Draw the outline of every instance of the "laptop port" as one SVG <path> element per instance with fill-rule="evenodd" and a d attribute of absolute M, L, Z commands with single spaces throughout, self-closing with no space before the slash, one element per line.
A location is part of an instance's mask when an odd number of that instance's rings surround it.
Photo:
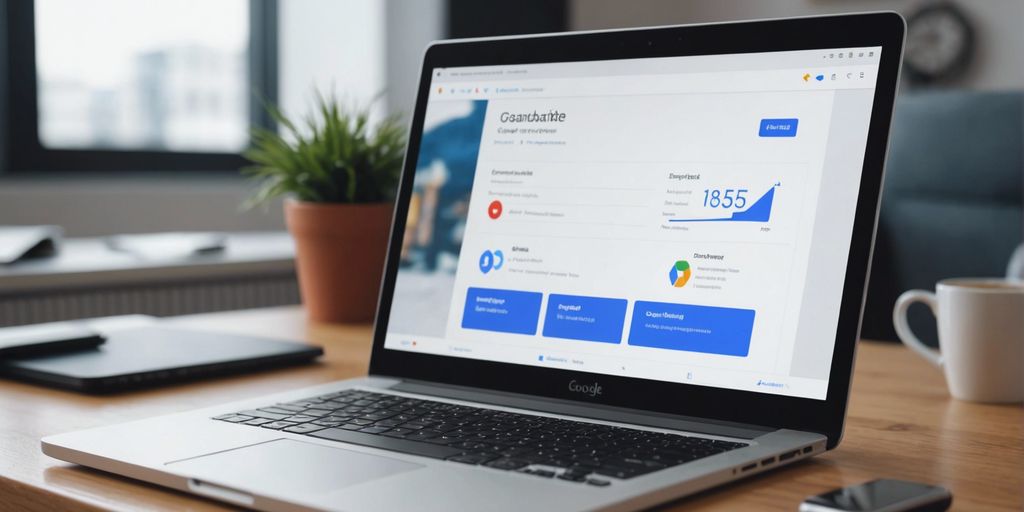
<path fill-rule="evenodd" d="M 788 452 L 783 454 L 779 456 L 779 462 L 782 462 L 793 458 L 798 455 L 799 455 L 800 451 L 801 450 L 793 450 L 795 451 Z"/>
<path fill-rule="evenodd" d="M 775 461 L 775 457 L 772 457 L 764 459 L 760 462 L 761 466 L 766 466 L 774 463 Z"/>
<path fill-rule="evenodd" d="M 805 454 L 809 453 L 812 451 L 812 447 L 810 446 L 806 446 L 808 447 L 804 447 L 802 451 Z"/>
<path fill-rule="evenodd" d="M 757 467 L 757 463 L 755 462 L 742 467 L 740 472 L 745 472 L 753 469 Z"/>

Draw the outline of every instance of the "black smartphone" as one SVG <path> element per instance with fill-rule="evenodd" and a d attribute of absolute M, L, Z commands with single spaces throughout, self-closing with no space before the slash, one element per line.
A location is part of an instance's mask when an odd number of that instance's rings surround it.
<path fill-rule="evenodd" d="M 861 484 L 838 489 L 819 495 L 807 498 L 800 506 L 800 512 L 903 512 L 907 511 L 924 512 L 939 512 L 947 510 L 952 502 L 952 496 L 949 491 L 942 487 L 906 481 L 887 479 L 878 479 Z"/>

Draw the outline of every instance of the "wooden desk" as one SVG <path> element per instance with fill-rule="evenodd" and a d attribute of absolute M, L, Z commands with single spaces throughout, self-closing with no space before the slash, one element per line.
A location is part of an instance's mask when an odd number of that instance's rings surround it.
<path fill-rule="evenodd" d="M 941 374 L 901 346 L 866 342 L 860 346 L 845 438 L 837 450 L 795 466 L 753 478 L 670 504 L 666 509 L 693 510 L 794 510 L 806 496 L 880 477 L 901 478 L 944 485 L 954 493 L 954 510 L 1022 510 L 1024 503 L 1024 410 L 1019 406 L 995 406 L 964 403 L 949 399 Z M 41 454 L 38 440 L 47 435 L 200 407 L 365 374 L 367 366 L 371 327 L 307 325 L 299 308 L 276 308 L 184 317 L 177 320 L 181 325 L 256 335 L 299 338 L 323 345 L 327 352 L 322 364 L 106 397 L 91 397 L 0 380 L 0 510 L 114 509 L 119 510 L 223 510 L 220 504 L 64 463 Z"/>

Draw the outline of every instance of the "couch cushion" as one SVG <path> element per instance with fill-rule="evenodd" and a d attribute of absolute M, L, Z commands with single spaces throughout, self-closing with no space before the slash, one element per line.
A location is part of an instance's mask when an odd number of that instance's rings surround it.
<path fill-rule="evenodd" d="M 1024 187 L 1024 92 L 934 92 L 902 95 L 895 109 L 879 227 L 862 333 L 865 338 L 897 340 L 891 322 L 892 306 L 900 292 L 913 288 L 934 289 L 935 282 L 946 277 L 976 276 L 995 277 L 1004 275 L 1007 263 L 1024 234 L 1022 197 Z M 936 344 L 935 321 L 923 306 L 911 309 L 910 324 L 925 342 Z"/>

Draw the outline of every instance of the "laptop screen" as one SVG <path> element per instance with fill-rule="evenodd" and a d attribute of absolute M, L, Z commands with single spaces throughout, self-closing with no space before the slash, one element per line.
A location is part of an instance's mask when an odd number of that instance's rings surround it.
<path fill-rule="evenodd" d="M 414 182 L 384 346 L 391 349 L 824 400 L 826 396 L 881 47 L 874 47 L 522 65 L 433 69 L 419 149 Z"/>

